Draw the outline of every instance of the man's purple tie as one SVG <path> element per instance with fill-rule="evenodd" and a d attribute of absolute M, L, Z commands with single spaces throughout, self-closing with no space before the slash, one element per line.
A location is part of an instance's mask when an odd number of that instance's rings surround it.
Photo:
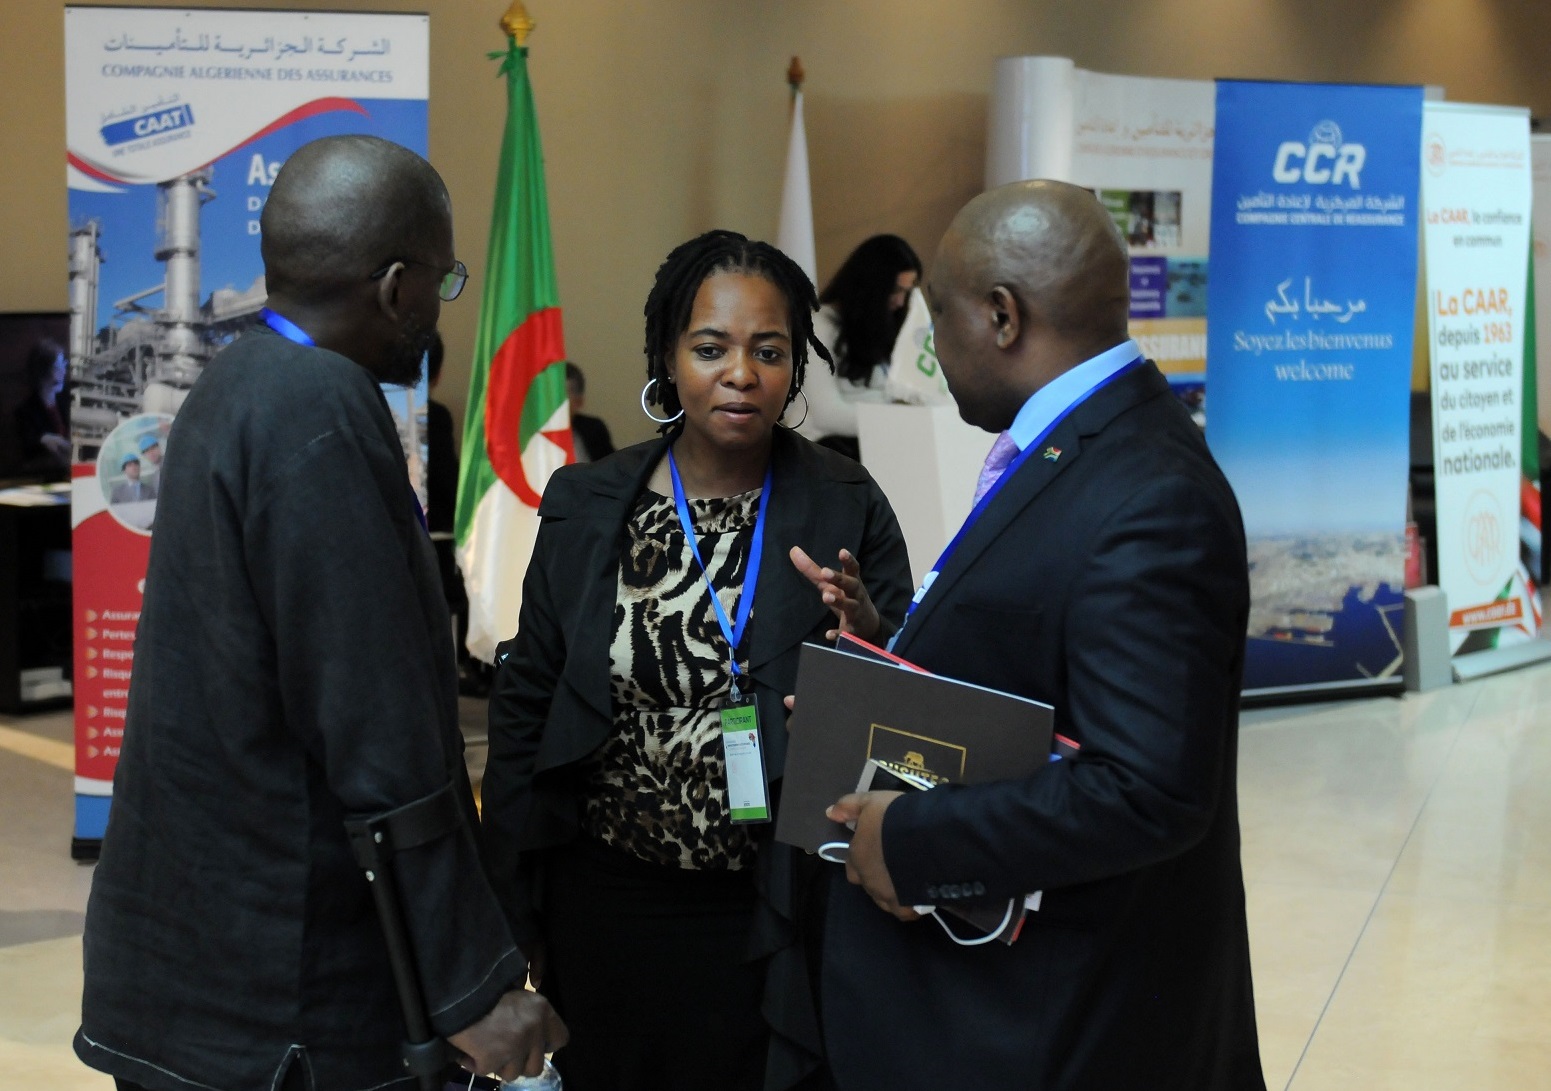
<path fill-rule="evenodd" d="M 977 505 L 985 494 L 995 483 L 1007 467 L 1019 453 L 1020 449 L 1009 433 L 1004 431 L 996 439 L 987 456 L 978 478 L 972 505 Z"/>

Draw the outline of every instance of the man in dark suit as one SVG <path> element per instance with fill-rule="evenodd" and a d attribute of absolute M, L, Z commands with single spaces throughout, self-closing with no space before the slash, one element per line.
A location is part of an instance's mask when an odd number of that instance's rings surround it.
<path fill-rule="evenodd" d="M 856 824 L 845 884 L 835 884 L 825 949 L 823 1015 L 834 1078 L 842 1090 L 911 1087 L 1077 1091 L 1263 1089 L 1254 1018 L 1236 800 L 1237 713 L 1248 601 L 1246 554 L 1237 503 L 1190 419 L 1128 336 L 1128 264 L 1124 240 L 1092 193 L 1062 183 L 1027 182 L 985 193 L 961 210 L 941 244 L 926 285 L 943 371 L 965 421 L 1001 434 L 983 478 L 990 491 L 925 583 L 894 650 L 928 670 L 1052 703 L 1058 732 L 1079 742 L 1081 753 L 1022 779 L 908 794 L 872 792 L 840 800 L 830 817 Z M 1012 945 L 959 946 L 911 906 L 1022 905 L 1031 891 L 1044 892 Z"/>

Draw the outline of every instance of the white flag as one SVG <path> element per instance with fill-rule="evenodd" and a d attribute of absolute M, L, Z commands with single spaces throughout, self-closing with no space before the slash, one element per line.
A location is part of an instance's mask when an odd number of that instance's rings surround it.
<path fill-rule="evenodd" d="M 777 240 L 777 246 L 797 263 L 817 286 L 816 256 L 808 159 L 803 110 L 803 93 L 798 89 L 795 93 Z"/>

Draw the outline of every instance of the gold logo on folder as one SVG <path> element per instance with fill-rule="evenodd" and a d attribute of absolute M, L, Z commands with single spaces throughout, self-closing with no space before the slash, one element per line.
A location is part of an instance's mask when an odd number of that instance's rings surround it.
<path fill-rule="evenodd" d="M 959 745 L 874 723 L 870 730 L 867 757 L 887 769 L 928 779 L 937 784 L 962 780 L 967 759 L 967 748 Z"/>

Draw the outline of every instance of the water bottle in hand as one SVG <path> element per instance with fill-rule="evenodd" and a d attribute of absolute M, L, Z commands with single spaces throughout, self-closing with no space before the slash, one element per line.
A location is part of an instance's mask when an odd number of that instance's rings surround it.
<path fill-rule="evenodd" d="M 546 1058 L 543 1071 L 539 1076 L 532 1077 L 524 1076 L 511 1081 L 503 1082 L 501 1091 L 563 1091 L 561 1076 L 550 1059 Z"/>

